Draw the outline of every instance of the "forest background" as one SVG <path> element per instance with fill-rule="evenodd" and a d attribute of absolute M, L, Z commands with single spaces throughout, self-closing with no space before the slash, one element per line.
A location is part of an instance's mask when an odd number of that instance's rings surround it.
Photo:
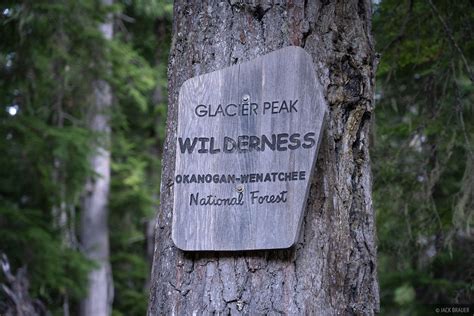
<path fill-rule="evenodd" d="M 0 274 L 0 315 L 14 305 L 15 287 L 8 273 L 29 281 L 28 294 L 38 309 L 56 315 L 76 315 L 81 300 L 87 293 L 87 275 L 97 264 L 85 256 L 79 236 L 83 198 L 88 178 L 95 176 L 88 159 L 103 143 L 103 135 L 89 128 L 87 121 L 95 82 L 99 79 L 109 82 L 113 95 L 110 116 L 111 177 L 108 206 L 108 224 L 110 235 L 110 253 L 114 290 L 113 315 L 145 315 L 147 306 L 150 269 L 154 238 L 154 217 L 159 205 L 160 157 L 163 144 L 167 105 L 167 61 L 171 42 L 172 2 L 165 0 L 120 0 L 109 6 L 93 1 L 3 1 L 0 5 L 0 249 L 3 270 Z M 423 0 L 384 0 L 373 2 L 373 33 L 379 58 L 377 73 L 376 107 L 371 146 L 374 183 L 373 193 L 377 220 L 379 275 L 382 315 L 429 315 L 429 304 L 473 302 L 473 243 L 472 228 L 474 204 L 473 106 L 474 92 L 471 66 L 474 54 L 473 27 L 474 9 L 471 1 Z M 113 39 L 107 40 L 101 32 L 100 25 L 113 15 Z"/>

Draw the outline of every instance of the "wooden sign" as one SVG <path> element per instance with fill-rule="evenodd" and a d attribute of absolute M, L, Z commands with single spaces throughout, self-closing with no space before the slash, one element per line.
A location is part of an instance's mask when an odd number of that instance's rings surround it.
<path fill-rule="evenodd" d="M 286 47 L 251 61 L 187 80 L 180 89 L 174 186 L 174 205 L 172 237 L 177 247 L 183 250 L 245 250 L 289 248 L 297 241 L 316 158 L 326 110 L 325 100 L 314 70 L 311 58 L 301 47 Z"/>

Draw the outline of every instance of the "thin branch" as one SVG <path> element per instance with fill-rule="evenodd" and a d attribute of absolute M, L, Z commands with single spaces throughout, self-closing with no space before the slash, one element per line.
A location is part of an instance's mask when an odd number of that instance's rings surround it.
<path fill-rule="evenodd" d="M 402 40 L 405 34 L 406 29 L 409 21 L 410 21 L 413 9 L 413 0 L 409 0 L 408 11 L 405 18 L 405 19 L 398 35 L 391 41 L 382 49 L 382 54 L 386 51 L 394 44 Z"/>
<path fill-rule="evenodd" d="M 431 0 L 427 0 L 433 12 L 437 17 L 443 26 L 443 28 L 448 38 L 452 44 L 458 52 L 460 56 L 468 74 L 468 76 L 471 82 L 474 82 L 474 80 L 468 63 L 466 58 L 461 49 L 455 40 L 449 27 L 440 14 L 438 10 Z"/>
<path fill-rule="evenodd" d="M 134 18 L 122 13 L 119 13 L 116 15 L 118 19 L 124 20 L 126 22 L 130 23 L 134 23 L 137 21 Z"/>

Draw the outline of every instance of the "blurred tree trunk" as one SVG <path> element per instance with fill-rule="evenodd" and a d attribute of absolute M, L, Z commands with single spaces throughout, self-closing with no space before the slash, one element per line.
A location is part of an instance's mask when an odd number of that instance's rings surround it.
<path fill-rule="evenodd" d="M 236 314 L 345 315 L 372 315 L 378 311 L 379 299 L 376 271 L 376 253 L 374 219 L 371 191 L 372 183 L 369 153 L 369 130 L 373 108 L 374 74 L 376 61 L 371 36 L 371 0 L 347 1 L 230 1 L 211 4 L 179 0 L 175 2 L 172 46 L 169 64 L 169 107 L 161 186 L 161 208 L 158 214 L 149 309 L 149 315 Z M 248 60 L 288 45 L 302 46 L 312 57 L 329 105 L 329 113 L 299 241 L 295 247 L 287 250 L 234 253 L 225 252 L 209 253 L 185 253 L 173 246 L 171 231 L 178 95 L 179 88 L 186 79 Z"/>
<path fill-rule="evenodd" d="M 87 181 L 83 205 L 81 228 L 81 241 L 86 256 L 94 261 L 98 266 L 89 273 L 88 280 L 88 289 L 86 297 L 81 301 L 81 316 L 105 316 L 111 314 L 113 297 L 113 286 L 109 254 L 108 204 L 108 198 L 110 183 L 111 154 L 110 149 L 110 109 L 113 97 L 111 87 L 106 81 L 99 79 L 92 83 L 93 87 L 93 103 L 88 114 L 87 123 L 91 130 L 100 134 L 100 140 L 94 143 L 95 148 L 90 159 L 91 168 L 96 175 Z M 113 18 L 109 15 L 106 22 L 99 27 L 106 41 L 113 38 Z M 111 5 L 114 0 L 102 0 L 103 5 Z"/>

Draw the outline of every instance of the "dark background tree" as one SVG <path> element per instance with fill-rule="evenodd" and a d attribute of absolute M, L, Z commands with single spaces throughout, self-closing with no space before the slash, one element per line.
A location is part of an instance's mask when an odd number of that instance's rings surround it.
<path fill-rule="evenodd" d="M 279 4 L 239 1 L 215 3 L 176 1 L 174 5 L 173 34 L 168 73 L 169 93 L 167 133 L 163 162 L 161 208 L 158 213 L 155 257 L 153 265 L 149 315 L 226 313 L 263 314 L 273 313 L 296 314 L 374 314 L 378 309 L 374 215 L 372 205 L 369 149 L 369 130 L 373 106 L 375 60 L 371 34 L 371 1 L 343 1 L 332 3 L 320 1 L 283 1 Z M 328 118 L 300 238 L 295 248 L 278 251 L 257 251 L 249 253 L 185 253 L 175 248 L 170 238 L 173 198 L 173 185 L 178 91 L 182 83 L 188 78 L 248 60 L 288 45 L 301 46 L 312 56 L 318 76 L 321 80 L 329 107 Z"/>
<path fill-rule="evenodd" d="M 471 68 L 474 54 L 472 2 L 466 1 L 447 1 L 417 0 L 397 1 L 385 0 L 375 7 L 374 18 L 374 31 L 382 58 L 377 75 L 378 80 L 375 143 L 373 147 L 374 175 L 374 202 L 377 212 L 381 296 L 383 314 L 398 315 L 402 312 L 412 315 L 432 315 L 433 311 L 429 304 L 440 303 L 470 304 L 474 301 L 472 294 L 473 266 L 473 241 L 472 230 L 474 203 L 474 155 L 473 139 L 474 133 L 474 93 Z"/>

